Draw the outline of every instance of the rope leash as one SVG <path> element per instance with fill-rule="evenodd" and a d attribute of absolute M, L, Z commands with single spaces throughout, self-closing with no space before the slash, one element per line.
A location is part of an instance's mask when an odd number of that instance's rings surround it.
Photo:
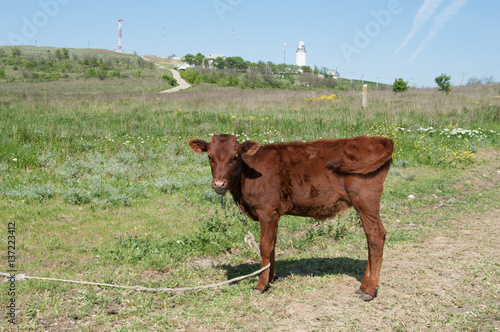
<path fill-rule="evenodd" d="M 24 274 L 14 274 L 0 273 L 0 275 L 7 276 L 3 282 L 12 282 L 10 277 L 15 276 L 15 281 L 25 281 L 29 279 L 60 282 L 80 284 L 124 289 L 128 289 L 137 291 L 154 292 L 180 292 L 194 290 L 200 290 L 205 289 L 216 288 L 225 285 L 243 280 L 252 277 L 261 273 L 270 268 L 270 263 L 268 265 L 250 274 L 222 282 L 213 284 L 192 287 L 176 288 L 151 288 L 135 285 L 137 286 L 126 286 L 102 283 L 69 280 L 52 278 L 36 277 L 27 276 Z"/>

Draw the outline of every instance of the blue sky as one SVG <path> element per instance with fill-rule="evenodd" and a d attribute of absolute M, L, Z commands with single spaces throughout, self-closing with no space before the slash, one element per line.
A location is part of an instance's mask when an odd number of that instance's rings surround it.
<path fill-rule="evenodd" d="M 442 73 L 451 75 L 453 85 L 459 85 L 473 76 L 480 78 L 493 75 L 496 82 L 500 80 L 500 67 L 498 60 L 500 51 L 500 0 L 421 0 L 299 1 L 245 0 L 129 1 L 61 0 L 5 1 L 0 4 L 0 45 L 24 44 L 76 48 L 93 48 L 114 49 L 117 44 L 119 18 L 123 18 L 123 47 L 125 51 L 135 51 L 140 55 L 154 54 L 160 56 L 164 54 L 163 34 L 165 29 L 166 40 L 165 55 L 195 53 L 232 55 L 232 32 L 234 28 L 234 55 L 255 62 L 259 60 L 281 63 L 283 59 L 283 43 L 286 42 L 286 63 L 294 64 L 297 43 L 302 40 L 306 45 L 308 65 L 337 69 L 342 77 L 378 81 L 390 84 L 400 77 L 418 87 L 435 87 L 434 78 Z"/>

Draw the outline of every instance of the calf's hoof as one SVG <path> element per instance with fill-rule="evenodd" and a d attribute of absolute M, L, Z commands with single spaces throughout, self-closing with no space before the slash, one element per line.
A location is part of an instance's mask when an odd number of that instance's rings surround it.
<path fill-rule="evenodd" d="M 359 288 L 355 293 L 356 294 L 361 295 L 358 297 L 364 301 L 370 301 L 374 299 L 374 296 L 372 296 L 366 293 Z"/>
<path fill-rule="evenodd" d="M 269 290 L 270 289 L 270 285 L 269 284 L 265 286 L 262 290 L 256 287 L 252 292 L 255 294 L 261 294 Z"/>

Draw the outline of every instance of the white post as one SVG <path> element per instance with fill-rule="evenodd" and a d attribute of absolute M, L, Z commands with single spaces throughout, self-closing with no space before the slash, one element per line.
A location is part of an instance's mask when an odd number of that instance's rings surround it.
<path fill-rule="evenodd" d="M 363 92 L 362 103 L 362 107 L 365 108 L 367 107 L 367 84 L 364 84 L 363 87 Z"/>

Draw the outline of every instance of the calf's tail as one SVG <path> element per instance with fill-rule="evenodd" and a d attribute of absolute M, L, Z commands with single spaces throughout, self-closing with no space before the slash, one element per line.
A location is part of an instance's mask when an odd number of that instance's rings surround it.
<path fill-rule="evenodd" d="M 327 168 L 337 173 L 352 174 L 368 174 L 374 172 L 388 163 L 392 162 L 392 155 L 394 148 L 393 140 L 383 137 L 368 137 L 362 136 L 340 141 L 339 153 L 339 157 L 327 162 Z"/>

